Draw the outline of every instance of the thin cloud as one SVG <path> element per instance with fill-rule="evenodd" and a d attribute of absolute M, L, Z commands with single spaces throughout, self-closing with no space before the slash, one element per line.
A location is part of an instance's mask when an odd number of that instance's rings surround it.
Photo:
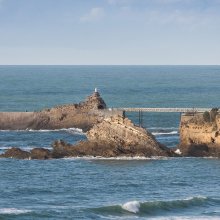
<path fill-rule="evenodd" d="M 91 22 L 100 20 L 104 17 L 105 13 L 103 8 L 99 7 L 95 7 L 93 8 L 86 14 L 81 17 L 80 16 L 80 21 L 83 22 Z"/>
<path fill-rule="evenodd" d="M 107 3 L 111 5 L 119 5 L 117 4 L 122 5 L 126 5 L 131 3 L 135 1 L 133 0 L 107 0 Z"/>

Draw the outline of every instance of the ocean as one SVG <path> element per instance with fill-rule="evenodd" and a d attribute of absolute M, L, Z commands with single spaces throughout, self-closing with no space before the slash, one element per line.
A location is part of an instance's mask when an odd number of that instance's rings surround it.
<path fill-rule="evenodd" d="M 27 220 L 34 219 L 131 219 L 220 219 L 220 160 L 216 158 L 118 158 L 107 159 L 87 157 L 88 158 L 70 158 L 44 161 L 30 160 L 0 159 L 0 220 L 11 219 Z M 0 111 L 36 111 L 62 104 L 77 103 L 83 100 L 97 88 L 109 108 L 120 107 L 204 107 L 211 108 L 220 106 L 220 92 L 219 88 L 220 78 L 220 66 L 0 66 Z M 51 148 L 51 144 L 54 140 L 63 139 L 70 143 L 75 143 L 80 140 L 86 139 L 85 135 L 80 129 L 73 128 L 52 131 L 48 130 L 34 131 L 0 131 L 0 154 L 8 148 L 14 146 L 27 150 L 37 147 Z M 178 130 L 180 113 L 143 113 L 143 125 L 154 134 L 158 141 L 170 147 L 178 146 L 179 140 Z M 134 123 L 138 124 L 138 113 L 128 113 L 127 115 Z"/>

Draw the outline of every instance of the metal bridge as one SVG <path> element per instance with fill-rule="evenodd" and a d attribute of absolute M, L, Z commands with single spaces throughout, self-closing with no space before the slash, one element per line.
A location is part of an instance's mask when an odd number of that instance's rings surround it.
<path fill-rule="evenodd" d="M 211 111 L 211 108 L 134 108 L 131 107 L 127 108 L 112 108 L 112 110 L 115 110 L 129 112 L 177 112 L 182 113 L 195 112 L 193 113 L 197 112 L 200 112 Z"/>

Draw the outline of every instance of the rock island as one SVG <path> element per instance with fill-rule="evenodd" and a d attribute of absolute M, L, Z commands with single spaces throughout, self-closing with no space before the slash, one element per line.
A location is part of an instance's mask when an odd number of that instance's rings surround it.
<path fill-rule="evenodd" d="M 109 109 L 97 90 L 93 94 L 87 97 L 85 101 L 75 104 L 59 106 L 37 112 L 0 112 L 0 130 L 46 129 L 77 128 L 81 128 L 86 134 L 87 140 L 78 142 L 74 145 L 69 144 L 62 140 L 56 140 L 52 145 L 53 149 L 49 150 L 44 148 L 37 148 L 33 149 L 29 152 L 23 150 L 19 148 L 11 148 L 7 150 L 0 157 L 23 159 L 45 159 L 69 157 L 81 157 L 85 156 L 102 157 L 119 157 L 123 156 L 128 157 L 181 156 L 206 157 L 220 157 L 220 115 L 216 107 L 209 112 L 200 113 L 196 112 L 189 112 L 181 115 L 180 126 L 180 142 L 178 148 L 174 149 L 170 149 L 158 142 L 152 134 L 144 128 L 137 126 L 130 120 L 126 118 L 123 111 Z"/>
<path fill-rule="evenodd" d="M 172 156 L 176 154 L 173 151 L 159 143 L 152 134 L 145 129 L 134 125 L 129 119 L 125 117 L 122 111 L 115 111 L 107 108 L 106 104 L 97 91 L 96 91 L 84 101 L 78 104 L 74 104 L 55 107 L 50 109 L 43 110 L 39 112 L 7 113 L 0 113 L 0 129 L 53 129 L 77 127 L 86 131 L 87 140 L 78 142 L 74 145 L 71 145 L 62 140 L 58 140 L 53 143 L 53 148 L 51 151 L 43 148 L 35 148 L 29 152 L 16 148 L 9 149 L 3 154 L 0 157 L 24 159 L 44 159 L 70 157 L 80 157 L 85 156 L 116 157 L 125 156 L 134 157 L 139 156 L 143 157 L 164 156 Z"/>

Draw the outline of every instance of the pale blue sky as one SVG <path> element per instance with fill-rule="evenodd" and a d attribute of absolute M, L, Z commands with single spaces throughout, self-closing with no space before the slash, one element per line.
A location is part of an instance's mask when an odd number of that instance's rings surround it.
<path fill-rule="evenodd" d="M 220 64 L 220 0 L 0 0 L 0 64 L 120 64 L 144 64 L 148 65 L 167 64 Z"/>

